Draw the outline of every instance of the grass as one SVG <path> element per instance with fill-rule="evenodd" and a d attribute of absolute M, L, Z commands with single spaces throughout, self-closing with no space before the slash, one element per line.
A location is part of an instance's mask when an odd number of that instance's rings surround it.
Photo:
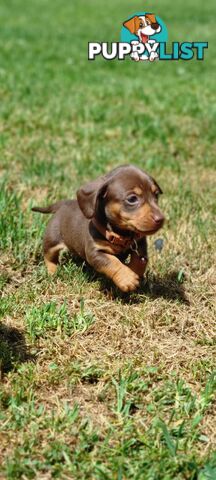
<path fill-rule="evenodd" d="M 214 297 L 215 133 L 215 58 L 213 54 L 215 31 L 212 18 L 213 0 L 203 7 L 201 2 L 190 0 L 186 6 L 166 0 L 154 11 L 167 23 L 170 41 L 210 41 L 204 62 L 160 62 L 149 65 L 121 62 L 87 61 L 87 41 L 118 41 L 121 24 L 135 10 L 144 9 L 140 0 L 134 8 L 129 1 L 115 3 L 111 1 L 104 7 L 99 0 L 74 2 L 41 0 L 24 3 L 19 0 L 11 0 L 1 4 L 0 125 L 0 229 L 1 235 L 0 280 L 1 295 L 0 314 L 0 435 L 1 479 L 48 479 L 52 478 L 110 480 L 212 480 L 216 478 L 215 421 L 215 318 Z M 63 257 L 61 267 L 54 279 L 47 276 L 43 262 L 41 244 L 47 218 L 31 212 L 31 205 L 45 205 L 54 200 L 73 196 L 82 183 L 122 163 L 133 163 L 150 172 L 165 191 L 160 203 L 168 221 L 160 234 L 149 240 L 150 263 L 148 272 L 139 291 L 125 296 L 83 263 Z M 154 241 L 163 239 L 163 250 L 157 251 Z M 152 4 L 147 0 L 145 10 L 152 10 Z"/>

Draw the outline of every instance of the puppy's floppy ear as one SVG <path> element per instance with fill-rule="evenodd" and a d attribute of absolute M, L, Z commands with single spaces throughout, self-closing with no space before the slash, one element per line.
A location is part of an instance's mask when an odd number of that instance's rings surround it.
<path fill-rule="evenodd" d="M 134 16 L 134 17 L 127 21 L 123 23 L 123 26 L 127 28 L 132 34 L 136 34 L 136 33 L 139 28 L 140 20 L 138 16 Z"/>
<path fill-rule="evenodd" d="M 157 23 L 157 20 L 154 14 L 150 13 L 146 14 L 145 13 L 145 17 L 151 22 L 151 24 Z"/>
<path fill-rule="evenodd" d="M 97 205 L 98 197 L 103 194 L 105 195 L 107 183 L 107 178 L 106 176 L 102 176 L 97 179 L 91 182 L 90 182 L 82 187 L 77 191 L 77 200 L 80 208 L 85 216 L 85 217 L 89 219 L 93 217 L 95 213 Z"/>

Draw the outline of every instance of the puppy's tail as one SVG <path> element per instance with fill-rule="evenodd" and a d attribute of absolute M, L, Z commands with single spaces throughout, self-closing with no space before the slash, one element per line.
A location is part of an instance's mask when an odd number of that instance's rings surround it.
<path fill-rule="evenodd" d="M 62 201 L 57 202 L 47 207 L 33 207 L 31 210 L 35 212 L 38 212 L 46 214 L 52 213 L 56 213 L 58 209 L 62 206 L 67 202 L 66 200 L 62 200 Z"/>

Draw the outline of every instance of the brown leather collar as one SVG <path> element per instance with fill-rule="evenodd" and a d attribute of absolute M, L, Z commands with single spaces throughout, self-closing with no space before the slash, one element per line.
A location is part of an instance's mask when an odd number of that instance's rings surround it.
<path fill-rule="evenodd" d="M 133 237 L 126 237 L 117 233 L 112 230 L 110 225 L 110 230 L 99 223 L 96 219 L 92 219 L 92 222 L 96 229 L 100 232 L 102 236 L 106 238 L 107 241 L 114 245 L 120 246 L 124 248 L 130 248 L 134 242 L 135 239 L 141 238 L 141 235 L 137 234 L 136 234 L 135 238 Z"/>

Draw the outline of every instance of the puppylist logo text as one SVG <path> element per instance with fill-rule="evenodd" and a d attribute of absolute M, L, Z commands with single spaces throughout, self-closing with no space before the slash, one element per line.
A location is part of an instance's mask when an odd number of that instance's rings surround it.
<path fill-rule="evenodd" d="M 152 13 L 142 12 L 138 12 L 127 19 L 123 23 L 121 31 L 121 42 L 89 42 L 88 47 L 88 59 L 92 61 L 101 55 L 106 61 L 116 60 L 124 60 L 129 56 L 134 61 L 148 61 L 152 62 L 156 60 L 183 60 L 187 61 L 192 59 L 199 60 L 204 60 L 205 49 L 208 49 L 208 42 L 204 41 L 182 42 L 173 42 L 167 45 L 168 34 L 166 26 L 162 19 Z"/>

